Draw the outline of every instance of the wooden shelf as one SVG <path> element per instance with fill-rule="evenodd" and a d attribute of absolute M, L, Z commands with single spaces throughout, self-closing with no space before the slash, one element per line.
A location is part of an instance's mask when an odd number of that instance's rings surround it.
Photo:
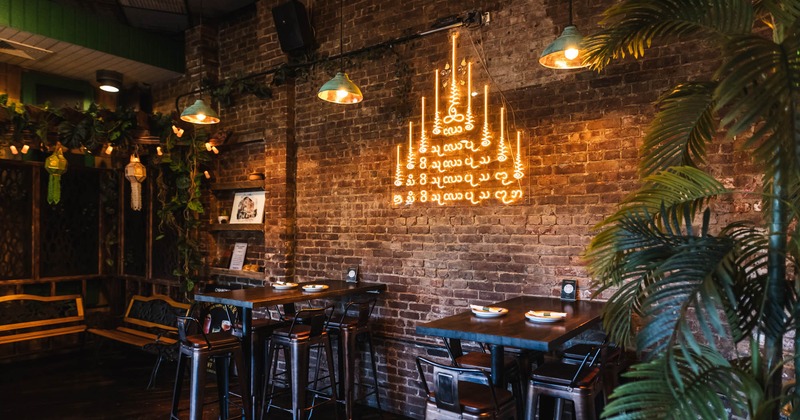
<path fill-rule="evenodd" d="M 228 183 L 222 183 L 211 185 L 210 188 L 213 191 L 222 191 L 245 190 L 264 190 L 264 180 L 241 181 Z"/>
<path fill-rule="evenodd" d="M 213 275 L 217 275 L 233 277 L 237 277 L 251 279 L 256 279 L 261 280 L 265 279 L 265 272 L 254 272 L 250 271 L 234 270 L 218 267 L 209 267 L 209 274 Z"/>
<path fill-rule="evenodd" d="M 216 223 L 218 224 L 211 224 L 209 227 L 209 231 L 263 231 L 264 225 L 260 223 L 246 224 L 222 224 Z"/>

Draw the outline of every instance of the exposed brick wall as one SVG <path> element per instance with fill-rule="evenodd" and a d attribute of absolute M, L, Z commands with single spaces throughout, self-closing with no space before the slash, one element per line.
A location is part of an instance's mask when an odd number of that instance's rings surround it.
<path fill-rule="evenodd" d="M 588 70 L 559 72 L 538 66 L 538 53 L 559 34 L 568 19 L 565 2 L 553 0 L 501 1 L 361 1 L 349 2 L 344 9 L 344 50 L 348 51 L 428 28 L 436 19 L 474 9 L 492 12 L 492 22 L 484 28 L 459 31 L 459 54 L 474 62 L 475 86 L 491 83 L 493 108 L 504 102 L 508 108 L 510 132 L 520 128 L 526 134 L 527 202 L 513 206 L 394 207 L 391 202 L 395 145 L 403 140 L 407 121 L 403 111 L 412 105 L 411 118 L 419 118 L 418 97 L 431 95 L 434 68 L 448 62 L 450 44 L 445 32 L 400 45 L 379 59 L 356 59 L 346 64 L 349 75 L 366 95 L 362 105 L 334 106 L 316 99 L 316 89 L 332 76 L 322 65 L 311 70 L 308 76 L 275 89 L 271 101 L 237 95 L 235 105 L 221 109 L 222 128 L 234 131 L 233 142 L 259 141 L 224 148 L 214 164 L 215 183 L 243 180 L 250 171 L 265 172 L 267 197 L 264 234 L 215 233 L 209 260 L 217 258 L 237 240 L 249 241 L 248 262 L 260 262 L 270 279 L 342 278 L 345 267 L 358 263 L 362 280 L 383 282 L 389 286 L 378 311 L 379 350 L 387 385 L 384 408 L 421 418 L 422 402 L 413 360 L 419 354 L 444 356 L 436 339 L 414 335 L 415 324 L 462 311 L 469 302 L 489 303 L 522 294 L 557 295 L 562 279 L 578 279 L 582 299 L 591 295 L 590 282 L 580 255 L 592 237 L 591 227 L 615 209 L 620 200 L 637 186 L 638 151 L 657 98 L 677 82 L 708 77 L 717 55 L 700 41 L 677 42 L 649 50 L 642 61 L 622 60 L 599 74 Z M 206 72 L 224 78 L 264 71 L 284 62 L 269 9 L 280 1 L 262 0 L 253 11 L 217 25 L 215 39 L 202 30 L 190 31 L 186 40 L 190 78 L 155 89 L 159 106 L 171 110 L 175 96 L 197 86 L 198 74 Z M 734 140 L 721 140 L 708 151 L 712 171 L 732 187 L 757 191 L 759 181 L 745 155 L 735 151 Z M 338 1 L 314 1 L 311 13 L 321 56 L 339 53 Z M 746 196 L 718 203 L 720 224 L 741 217 L 757 217 L 758 198 Z M 600 15 L 612 0 L 575 3 L 574 21 L 585 34 L 595 29 Z M 201 43 L 211 43 L 219 57 L 204 57 Z M 395 73 L 400 62 L 409 65 L 409 74 L 398 79 Z M 410 87 L 408 99 L 397 94 Z M 209 221 L 218 209 L 210 208 Z"/>

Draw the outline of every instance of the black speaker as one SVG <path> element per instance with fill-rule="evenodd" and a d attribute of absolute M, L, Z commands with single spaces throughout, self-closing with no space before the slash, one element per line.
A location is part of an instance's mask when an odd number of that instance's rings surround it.
<path fill-rule="evenodd" d="M 286 53 L 296 53 L 310 50 L 316 48 L 316 44 L 309 19 L 303 4 L 295 0 L 291 0 L 287 2 L 271 9 L 281 48 Z"/>

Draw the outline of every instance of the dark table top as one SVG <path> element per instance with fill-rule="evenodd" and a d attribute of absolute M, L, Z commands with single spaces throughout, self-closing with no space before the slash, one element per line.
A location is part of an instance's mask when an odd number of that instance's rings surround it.
<path fill-rule="evenodd" d="M 237 306 L 252 309 L 261 307 L 293 303 L 306 300 L 338 297 L 370 292 L 375 293 L 386 290 L 386 285 L 379 283 L 349 283 L 337 280 L 323 280 L 310 282 L 300 283 L 298 287 L 286 290 L 277 290 L 270 285 L 259 287 L 233 290 L 222 292 L 214 292 L 195 295 L 195 301 L 215 303 Z M 301 287 L 305 284 L 323 284 L 329 286 L 326 290 L 315 292 L 304 292 Z"/>
<path fill-rule="evenodd" d="M 506 308 L 510 311 L 506 315 L 496 318 L 479 318 L 471 313 L 468 307 L 461 313 L 416 326 L 416 333 L 423 335 L 436 336 L 453 339 L 469 340 L 485 343 L 526 349 L 545 352 L 553 351 L 557 346 L 579 334 L 600 321 L 605 302 L 586 301 L 564 302 L 558 298 L 529 296 L 522 296 L 489 305 Z M 528 310 L 536 310 L 566 312 L 567 316 L 565 320 L 552 323 L 538 323 L 527 320 L 524 315 Z"/>

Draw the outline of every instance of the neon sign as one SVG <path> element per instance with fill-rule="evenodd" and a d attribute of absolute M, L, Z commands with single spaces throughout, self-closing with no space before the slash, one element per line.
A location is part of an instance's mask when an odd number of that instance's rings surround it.
<path fill-rule="evenodd" d="M 413 121 L 408 121 L 408 139 L 397 145 L 394 178 L 393 206 L 408 206 L 420 203 L 434 203 L 440 205 L 471 205 L 496 203 L 509 204 L 521 202 L 524 198 L 523 183 L 526 169 L 522 159 L 522 132 L 516 131 L 516 145 L 506 135 L 506 114 L 504 106 L 499 109 L 499 138 L 495 142 L 489 105 L 489 86 L 485 85 L 483 91 L 483 120 L 479 129 L 472 103 L 472 63 L 464 60 L 459 64 L 456 60 L 456 32 L 452 36 L 452 49 L 450 61 L 442 71 L 435 69 L 434 110 L 430 137 L 426 128 L 426 97 L 421 97 L 421 114 L 416 138 Z M 440 91 L 444 87 L 446 94 L 445 112 L 440 111 Z M 468 88 L 462 95 L 461 89 L 465 83 Z M 440 75 L 447 81 L 440 85 Z M 458 74 L 465 77 L 467 81 L 459 80 Z"/>

